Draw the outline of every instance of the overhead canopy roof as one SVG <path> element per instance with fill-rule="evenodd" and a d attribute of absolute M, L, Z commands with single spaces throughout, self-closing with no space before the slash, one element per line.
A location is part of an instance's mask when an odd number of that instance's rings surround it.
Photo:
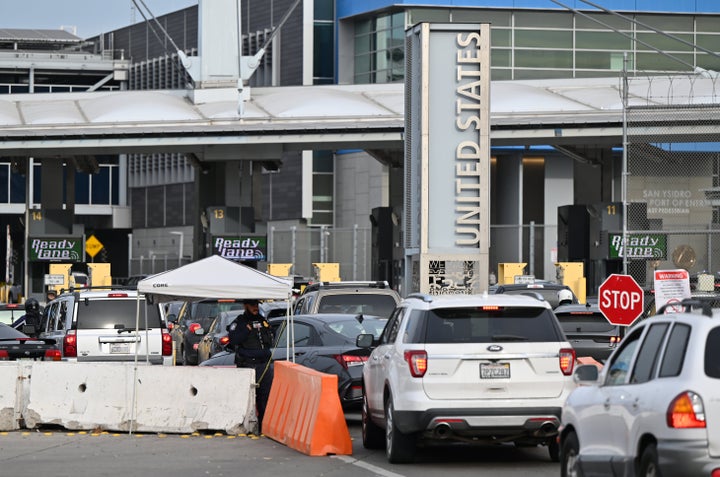
<path fill-rule="evenodd" d="M 404 84 L 387 84 L 253 88 L 242 117 L 238 117 L 238 102 L 235 90 L 168 90 L 43 94 L 0 95 L 0 156 L 49 156 L 75 154 L 158 152 L 191 152 L 207 159 L 221 159 L 228 154 L 239 155 L 239 148 L 254 157 L 276 157 L 280 150 L 326 148 L 402 149 L 404 127 Z M 491 138 L 493 146 L 540 144 L 620 144 L 622 136 L 622 115 L 621 82 L 619 78 L 492 82 L 491 90 Z M 720 89 L 713 78 L 684 77 L 632 79 L 629 85 L 629 105 L 664 105 L 670 103 L 688 105 L 715 103 Z M 719 134 L 718 125 L 705 125 L 704 129 L 678 129 L 677 133 L 692 140 L 706 134 Z"/>

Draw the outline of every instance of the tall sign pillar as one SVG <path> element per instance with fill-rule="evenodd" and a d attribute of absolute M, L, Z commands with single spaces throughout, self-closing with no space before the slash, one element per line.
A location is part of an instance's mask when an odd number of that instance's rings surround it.
<path fill-rule="evenodd" d="M 405 161 L 406 180 L 405 191 L 405 246 L 406 268 L 404 293 L 420 292 L 438 295 L 479 293 L 487 289 L 489 272 L 490 126 L 490 24 L 445 24 L 421 23 L 408 30 L 406 36 L 406 86 Z"/>

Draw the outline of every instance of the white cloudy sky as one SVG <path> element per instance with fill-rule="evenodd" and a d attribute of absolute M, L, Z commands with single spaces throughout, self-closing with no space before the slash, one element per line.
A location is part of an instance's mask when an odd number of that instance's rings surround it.
<path fill-rule="evenodd" d="M 0 0 L 0 28 L 58 29 L 62 28 L 72 32 L 74 27 L 76 36 L 88 38 L 103 32 L 111 31 L 144 20 L 140 11 L 134 7 L 134 0 Z M 145 5 L 156 17 L 164 14 L 198 4 L 198 0 L 136 0 L 136 2 L 149 19 Z"/>

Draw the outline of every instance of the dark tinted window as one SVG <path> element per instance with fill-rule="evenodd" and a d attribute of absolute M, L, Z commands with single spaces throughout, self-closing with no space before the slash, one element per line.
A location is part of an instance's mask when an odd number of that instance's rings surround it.
<path fill-rule="evenodd" d="M 639 329 L 630 334 L 623 339 L 620 350 L 613 355 L 606 377 L 605 385 L 616 385 L 620 385 L 625 384 L 630 367 L 632 358 L 639 342 L 642 330 Z"/>
<path fill-rule="evenodd" d="M 365 315 L 370 315 L 384 317 L 389 317 L 396 305 L 395 299 L 391 295 L 369 294 L 361 294 L 349 293 L 340 295 L 326 295 L 321 297 L 318 307 L 318 313 L 361 313 Z"/>
<path fill-rule="evenodd" d="M 720 327 L 716 327 L 709 332 L 706 340 L 705 351 L 705 362 L 704 366 L 706 375 L 713 378 L 720 378 Z"/>
<path fill-rule="evenodd" d="M 570 334 L 579 332 L 590 333 L 610 332 L 615 330 L 616 326 L 609 323 L 605 317 L 599 312 L 556 312 L 555 313 L 564 332 Z"/>
<path fill-rule="evenodd" d="M 323 340 L 324 344 L 330 344 L 326 341 L 325 336 L 331 336 L 336 333 L 340 339 L 336 340 L 338 344 L 351 344 L 355 343 L 357 336 L 361 334 L 373 334 L 376 340 L 379 338 L 383 330 L 385 324 L 385 320 L 372 319 L 366 318 L 361 322 L 354 319 L 350 319 L 330 322 L 325 325 L 325 329 L 332 330 L 327 335 L 323 334 Z"/>
<path fill-rule="evenodd" d="M 405 329 L 405 334 L 403 338 L 403 342 L 408 343 L 423 343 L 425 339 L 426 320 L 423 320 L 426 314 L 424 311 L 416 310 L 412 310 L 407 318 L 408 322 Z"/>
<path fill-rule="evenodd" d="M 380 343 L 382 344 L 386 344 L 394 342 L 398 332 L 401 323 L 401 319 L 405 310 L 402 308 L 397 308 L 392 314 L 385 327 L 381 336 Z"/>
<path fill-rule="evenodd" d="M 501 307 L 497 309 L 484 309 L 480 307 L 463 307 L 431 310 L 427 312 L 427 327 L 425 343 L 471 343 L 523 341 L 530 342 L 544 342 L 559 341 L 563 339 L 554 321 L 555 317 L 550 310 L 538 307 Z"/>
<path fill-rule="evenodd" d="M 294 346 L 299 347 L 314 346 L 318 344 L 317 334 L 311 326 L 305 323 L 295 322 L 293 325 L 293 330 Z M 287 343 L 287 327 L 279 325 L 273 328 L 276 336 L 280 330 L 280 336 L 277 336 L 275 341 L 278 347 L 284 347 Z"/>
<path fill-rule="evenodd" d="M 676 324 L 671 331 L 666 348 L 666 351 L 662 361 L 659 377 L 670 377 L 679 375 L 682 369 L 686 349 L 690 333 L 690 327 L 686 325 Z"/>
<path fill-rule="evenodd" d="M 663 340 L 668 327 L 667 322 L 662 324 L 652 325 L 649 330 L 641 346 L 636 362 L 630 382 L 633 383 L 643 383 L 650 380 L 655 369 Z"/>
<path fill-rule="evenodd" d="M 126 328 L 135 329 L 137 316 L 137 303 L 135 298 L 131 299 L 97 299 L 85 300 L 81 298 L 78 302 L 77 309 L 77 329 L 119 329 Z M 147 328 L 161 328 L 161 320 L 158 305 L 146 305 L 144 298 L 140 303 L 139 327 L 144 329 L 147 316 Z"/>

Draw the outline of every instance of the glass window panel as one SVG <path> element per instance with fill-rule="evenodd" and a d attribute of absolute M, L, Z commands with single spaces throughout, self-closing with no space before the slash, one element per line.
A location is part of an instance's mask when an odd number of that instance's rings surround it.
<path fill-rule="evenodd" d="M 685 71 L 689 68 L 684 64 L 679 62 L 674 59 L 662 54 L 649 52 L 649 53 L 636 53 L 637 63 L 637 69 L 644 70 L 675 71 Z M 692 54 L 685 54 L 673 53 L 673 56 L 692 65 L 694 59 Z"/>
<path fill-rule="evenodd" d="M 333 0 L 314 0 L 314 20 L 334 20 Z"/>
<path fill-rule="evenodd" d="M 371 35 L 363 34 L 355 37 L 354 45 L 355 49 L 355 55 L 363 54 L 367 53 L 373 49 L 372 37 Z"/>
<path fill-rule="evenodd" d="M 512 71 L 509 69 L 499 69 L 493 68 L 491 71 L 491 80 L 495 81 L 510 80 L 512 79 Z"/>
<path fill-rule="evenodd" d="M 314 71 L 313 73 L 315 78 L 334 78 L 333 54 L 327 54 L 333 51 L 334 24 L 316 24 L 314 27 L 314 60 L 313 65 Z"/>
<path fill-rule="evenodd" d="M 10 194 L 9 187 L 10 168 L 10 164 L 2 163 L 4 164 L 0 164 L 0 203 L 8 203 Z"/>
<path fill-rule="evenodd" d="M 450 22 L 450 9 L 412 9 L 408 11 L 409 20 L 409 24 L 412 25 L 422 22 Z"/>
<path fill-rule="evenodd" d="M 13 173 L 11 170 L 10 195 L 10 203 L 26 203 L 26 184 L 25 177 L 18 173 Z"/>
<path fill-rule="evenodd" d="M 375 46 L 377 50 L 388 48 L 389 43 L 390 39 L 390 31 L 378 31 L 375 36 Z"/>
<path fill-rule="evenodd" d="M 517 68 L 514 71 L 514 79 L 518 80 L 531 79 L 544 79 L 567 78 L 572 77 L 572 70 L 529 70 Z"/>
<path fill-rule="evenodd" d="M 41 204 L 41 189 L 42 169 L 41 165 L 37 164 L 33 166 L 33 193 L 32 202 L 36 204 Z"/>
<path fill-rule="evenodd" d="M 355 22 L 355 35 L 357 36 L 370 33 L 372 31 L 372 27 L 371 20 L 362 20 Z"/>
<path fill-rule="evenodd" d="M 90 179 L 88 174 L 76 172 L 75 175 L 75 202 L 78 204 L 90 204 Z"/>
<path fill-rule="evenodd" d="M 322 225 L 333 225 L 333 214 L 330 212 L 319 212 L 313 211 L 313 215 L 311 221 L 311 225 L 317 226 Z"/>
<path fill-rule="evenodd" d="M 689 15 L 652 15 L 640 14 L 635 16 L 636 21 L 647 25 L 653 27 L 657 30 L 673 32 L 684 31 L 694 31 L 693 17 Z M 647 31 L 648 29 L 638 24 L 636 29 L 640 31 L 643 30 Z"/>
<path fill-rule="evenodd" d="M 717 52 L 720 51 L 720 35 L 710 35 L 698 34 L 696 37 L 695 43 L 699 46 L 711 51 Z"/>
<path fill-rule="evenodd" d="M 476 9 L 461 9 L 452 11 L 452 22 L 483 23 L 491 23 L 493 27 L 498 26 L 511 26 L 511 16 L 510 12 L 491 11 Z"/>
<path fill-rule="evenodd" d="M 387 30 L 391 28 L 391 17 L 386 15 L 384 16 L 380 16 L 376 18 L 375 23 L 376 21 L 375 28 L 376 31 Z"/>
<path fill-rule="evenodd" d="M 356 74 L 360 74 L 368 72 L 372 69 L 372 60 L 373 56 L 369 54 L 364 54 L 362 55 L 357 55 L 355 58 L 355 70 Z"/>
<path fill-rule="evenodd" d="M 511 47 L 511 30 L 505 29 L 497 29 L 493 28 L 491 31 L 491 46 L 502 46 Z"/>
<path fill-rule="evenodd" d="M 515 30 L 515 46 L 521 48 L 521 47 L 544 48 L 572 48 L 573 35 L 571 31 L 551 31 L 529 30 Z M 536 52 L 532 53 L 537 56 L 543 56 L 545 53 Z"/>
<path fill-rule="evenodd" d="M 391 15 L 391 25 L 394 30 L 399 30 L 402 32 L 404 32 L 406 26 L 405 23 L 405 12 L 399 12 Z"/>
<path fill-rule="evenodd" d="M 707 69 L 716 71 L 720 70 L 720 58 L 703 53 L 697 55 L 697 66 Z"/>
<path fill-rule="evenodd" d="M 656 49 L 664 51 L 693 51 L 694 48 L 676 40 L 654 33 L 639 33 L 637 36 L 638 40 L 650 45 Z M 693 42 L 693 35 L 675 34 L 673 36 L 680 38 L 688 42 Z M 653 49 L 638 42 L 637 45 L 637 50 L 653 50 Z"/>
<path fill-rule="evenodd" d="M 333 208 L 333 203 L 331 198 L 323 197 L 314 197 L 313 204 L 313 211 L 327 212 L 331 212 Z"/>
<path fill-rule="evenodd" d="M 630 49 L 632 45 L 631 39 L 618 33 L 612 32 L 592 32 L 578 31 L 575 36 L 576 40 L 575 46 L 579 49 L 593 49 L 616 50 L 621 50 L 625 51 Z"/>
<path fill-rule="evenodd" d="M 618 72 L 611 70 L 584 71 L 578 71 L 574 72 L 574 77 L 579 78 L 587 78 L 608 77 L 617 77 Z"/>
<path fill-rule="evenodd" d="M 588 16 L 580 15 L 575 15 L 575 21 L 576 29 L 594 29 L 607 30 L 608 26 L 620 30 L 632 30 L 632 21 L 611 14 L 601 13 L 595 14 L 585 14 Z"/>
<path fill-rule="evenodd" d="M 529 68 L 572 68 L 573 55 L 571 51 L 548 51 L 528 50 L 516 49 L 515 54 L 515 66 Z"/>
<path fill-rule="evenodd" d="M 92 175 L 92 203 L 106 205 L 110 204 L 110 199 L 109 195 L 110 191 L 110 172 L 108 167 L 100 167 L 99 172 Z"/>
<path fill-rule="evenodd" d="M 509 50 L 491 49 L 491 65 L 494 67 L 507 67 L 511 66 L 511 51 Z"/>
<path fill-rule="evenodd" d="M 575 55 L 575 64 L 576 68 L 585 69 L 612 69 L 614 65 L 613 59 L 610 52 L 598 52 L 578 51 Z M 620 69 L 622 69 L 622 54 L 620 57 Z"/>
<path fill-rule="evenodd" d="M 317 200 L 319 196 L 324 196 L 331 200 L 333 195 L 333 176 L 329 174 L 313 174 L 313 201 Z"/>
<path fill-rule="evenodd" d="M 526 11 L 519 11 L 515 13 L 515 27 L 550 28 L 564 28 L 571 29 L 573 26 L 573 16 L 571 13 Z"/>
<path fill-rule="evenodd" d="M 332 152 L 328 151 L 315 151 L 313 155 L 313 172 L 316 173 L 323 172 L 327 173 L 331 173 L 334 171 L 333 156 Z"/>
<path fill-rule="evenodd" d="M 119 167 L 113 167 L 110 169 L 111 173 L 112 201 L 112 205 L 119 205 L 119 185 L 120 175 L 119 171 L 120 171 Z"/>
<path fill-rule="evenodd" d="M 355 74 L 354 77 L 354 83 L 357 84 L 366 84 L 371 83 L 371 75 L 368 73 L 363 73 L 361 74 Z"/>
<path fill-rule="evenodd" d="M 720 16 L 708 16 L 705 15 L 696 17 L 696 30 L 699 32 L 720 32 Z"/>

